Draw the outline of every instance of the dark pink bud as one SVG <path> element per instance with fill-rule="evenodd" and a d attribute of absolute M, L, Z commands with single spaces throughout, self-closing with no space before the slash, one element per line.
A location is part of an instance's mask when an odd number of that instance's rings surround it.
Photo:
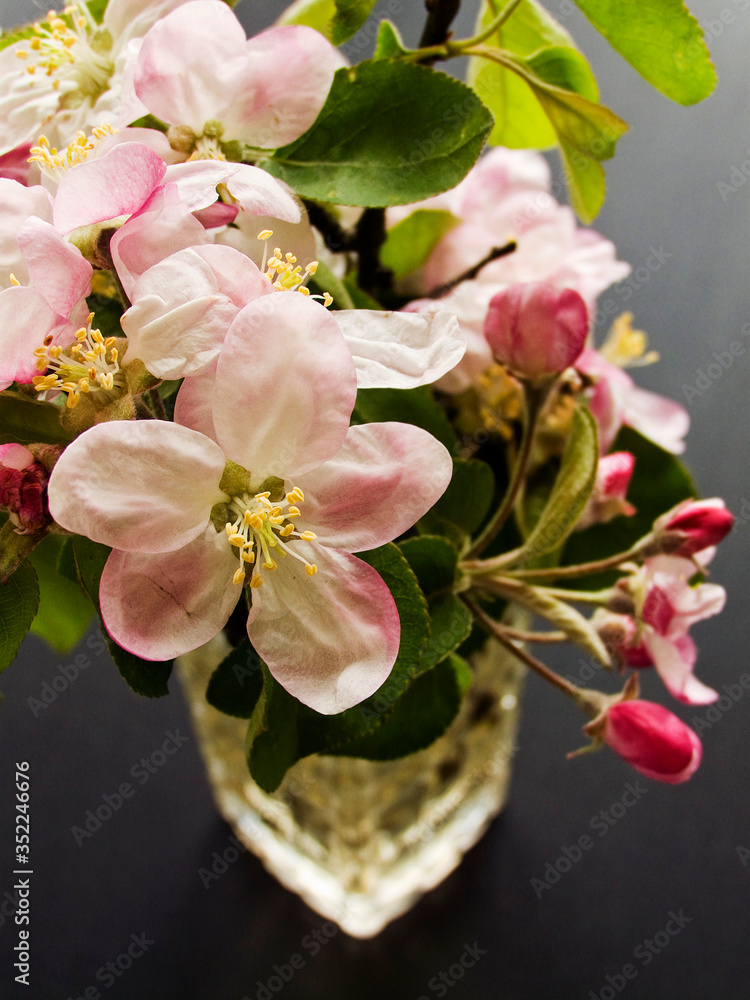
<path fill-rule="evenodd" d="M 484 333 L 496 360 L 504 364 L 517 375 L 530 379 L 539 379 L 557 374 L 575 362 L 585 346 L 589 324 L 587 307 L 581 296 L 572 289 L 558 289 L 547 283 L 514 284 L 495 295 L 491 300 L 485 322 Z"/>
<path fill-rule="evenodd" d="M 636 699 L 618 702 L 607 710 L 603 727 L 598 733 L 606 743 L 638 771 L 647 777 L 664 782 L 674 784 L 686 781 L 695 773 L 701 761 L 702 745 L 697 734 L 672 713 L 658 704 Z"/>
<path fill-rule="evenodd" d="M 687 557 L 719 543 L 731 530 L 734 520 L 733 516 L 725 507 L 724 501 L 718 498 L 699 501 L 686 501 L 657 521 L 657 528 L 673 537 L 675 547 L 668 543 L 668 550 L 671 554 Z"/>
<path fill-rule="evenodd" d="M 45 510 L 45 490 L 48 479 L 47 470 L 35 460 L 31 452 L 20 444 L 7 444 L 0 446 L 0 505 L 9 510 L 11 522 L 23 533 L 30 533 L 39 530 L 49 522 L 49 516 Z"/>

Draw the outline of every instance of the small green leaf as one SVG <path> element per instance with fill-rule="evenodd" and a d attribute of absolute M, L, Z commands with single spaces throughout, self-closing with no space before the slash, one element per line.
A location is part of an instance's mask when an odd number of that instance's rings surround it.
<path fill-rule="evenodd" d="M 446 539 L 440 536 L 423 535 L 400 542 L 399 547 L 406 558 L 417 579 L 422 590 L 428 598 L 433 594 L 440 591 L 450 591 L 454 584 L 457 568 L 458 552 Z"/>
<path fill-rule="evenodd" d="M 427 430 L 451 452 L 458 448 L 458 440 L 452 426 L 444 411 L 436 401 L 429 385 L 411 389 L 374 388 L 358 390 L 354 413 L 354 420 L 360 423 L 379 422 L 394 420 L 413 424 Z"/>
<path fill-rule="evenodd" d="M 446 491 L 420 522 L 420 528 L 429 531 L 431 525 L 437 525 L 438 521 L 447 520 L 458 526 L 467 534 L 473 534 L 480 526 L 486 517 L 495 494 L 495 480 L 492 468 L 486 463 L 477 459 L 454 459 L 452 479 Z"/>
<path fill-rule="evenodd" d="M 458 713 L 464 693 L 471 678 L 470 668 L 460 657 L 450 656 L 433 669 L 416 679 L 405 693 L 395 704 L 380 728 L 339 750 L 338 754 L 374 760 L 392 760 L 428 747 L 445 732 Z"/>
<path fill-rule="evenodd" d="M 404 691 L 419 667 L 421 653 L 429 637 L 429 619 L 426 600 L 408 563 L 397 546 L 391 544 L 358 555 L 378 572 L 388 586 L 396 604 L 401 624 L 401 638 L 398 656 L 389 676 L 377 692 L 361 703 L 335 716 L 322 715 L 304 706 L 300 706 L 298 715 L 300 730 L 300 755 L 323 751 L 335 751 L 352 740 L 379 727 L 391 707 Z"/>
<path fill-rule="evenodd" d="M 392 58 L 398 58 L 413 51 L 407 48 L 404 44 L 398 29 L 393 23 L 386 19 L 380 22 L 373 59 L 378 60 Z"/>
<path fill-rule="evenodd" d="M 67 653 L 78 643 L 85 633 L 92 616 L 91 604 L 78 582 L 73 582 L 60 571 L 59 562 L 65 551 L 67 539 L 57 535 L 48 535 L 31 555 L 30 560 L 36 571 L 40 590 L 39 610 L 31 625 L 31 631 L 40 636 L 60 653 Z"/>
<path fill-rule="evenodd" d="M 679 104 L 691 105 L 707 97 L 716 86 L 716 76 L 700 25 L 681 0 L 575 0 L 577 6 L 618 52 L 654 87 Z"/>
<path fill-rule="evenodd" d="M 598 445 L 596 422 L 585 406 L 577 406 L 574 412 L 571 431 L 562 459 L 560 470 L 546 506 L 523 546 L 528 558 L 542 555 L 557 548 L 572 531 L 582 512 L 594 486 L 598 462 Z"/>
<path fill-rule="evenodd" d="M 492 116 L 470 89 L 447 75 L 422 66 L 381 59 L 338 70 L 326 102 L 317 119 L 306 134 L 259 164 L 302 196 L 336 204 L 376 207 L 411 203 L 453 188 L 468 172 L 477 159 L 492 126 Z"/>
<path fill-rule="evenodd" d="M 22 641 L 29 629 L 38 609 L 39 603 L 39 586 L 34 568 L 28 560 L 20 565 L 5 585 L 0 585 L 0 673 L 14 660 Z"/>
<path fill-rule="evenodd" d="M 263 688 L 249 722 L 246 739 L 246 755 L 250 774 L 259 786 L 268 793 L 275 791 L 282 781 L 287 770 L 299 759 L 296 717 L 299 704 L 272 676 L 265 665 L 262 666 Z"/>
<path fill-rule="evenodd" d="M 239 645 L 231 651 L 213 673 L 206 690 L 206 699 L 213 706 L 226 714 L 242 718 L 251 718 L 263 690 L 263 677 L 260 658 L 247 638 L 243 638 Z"/>
<path fill-rule="evenodd" d="M 469 63 L 468 81 L 495 117 L 495 126 L 489 139 L 489 144 L 517 148 L 531 148 L 542 149 L 554 147 L 557 143 L 556 133 L 529 85 L 522 78 L 496 63 L 473 57 Z M 574 41 L 567 31 L 535 0 L 522 0 L 511 16 L 486 43 L 520 56 L 529 56 L 548 46 L 563 46 L 574 49 Z M 507 0 L 500 0 L 491 5 L 484 0 L 477 22 L 477 33 L 489 25 L 494 18 L 507 4 Z M 589 68 L 583 94 L 593 100 L 598 100 L 596 82 Z"/>
<path fill-rule="evenodd" d="M 380 261 L 393 272 L 396 279 L 400 279 L 422 267 L 439 241 L 459 223 L 459 219 L 450 212 L 436 209 L 417 209 L 390 229 L 380 250 Z"/>
<path fill-rule="evenodd" d="M 458 648 L 470 635 L 473 625 L 473 618 L 467 606 L 454 594 L 448 593 L 427 601 L 431 624 L 430 638 L 422 654 L 419 671 L 420 675 L 429 670 Z"/>
<path fill-rule="evenodd" d="M 120 673 L 134 692 L 147 697 L 161 697 L 169 694 L 168 683 L 174 661 L 146 661 L 123 649 L 109 636 L 102 621 L 102 631 L 112 658 Z M 99 585 L 104 566 L 111 550 L 107 547 L 82 536 L 75 536 L 73 540 L 73 548 L 80 581 L 82 586 L 98 613 L 99 611 Z"/>
<path fill-rule="evenodd" d="M 313 28 L 330 40 L 331 36 L 331 23 L 336 13 L 336 7 L 335 0 L 296 0 L 276 21 L 276 25 L 301 25 Z"/>
<path fill-rule="evenodd" d="M 24 445 L 32 443 L 63 444 L 70 442 L 73 437 L 62 426 L 60 422 L 61 409 L 51 403 L 38 401 L 18 392 L 7 390 L 0 393 L 0 444 L 17 442 Z"/>
<path fill-rule="evenodd" d="M 88 0 L 87 6 L 97 24 L 101 24 L 103 21 L 107 6 L 109 0 Z"/>
<path fill-rule="evenodd" d="M 341 45 L 358 32 L 368 19 L 377 0 L 335 0 L 336 13 L 331 23 L 331 40 L 334 45 Z"/>

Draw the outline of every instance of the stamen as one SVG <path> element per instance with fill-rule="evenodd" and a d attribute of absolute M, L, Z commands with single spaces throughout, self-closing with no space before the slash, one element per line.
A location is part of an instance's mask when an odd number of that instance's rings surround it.
<path fill-rule="evenodd" d="M 33 376 L 32 383 L 39 394 L 55 389 L 67 393 L 66 407 L 72 408 L 79 402 L 81 394 L 96 392 L 103 393 L 107 402 L 117 390 L 124 388 L 124 382 L 119 374 L 119 353 L 115 345 L 116 339 L 111 337 L 104 339 L 99 330 L 90 328 L 94 313 L 89 314 L 87 327 L 79 329 L 75 335 L 76 343 L 66 348 L 52 344 L 52 335 L 47 335 L 42 346 L 33 351 L 38 372 L 50 369 L 45 375 Z"/>
<path fill-rule="evenodd" d="M 117 130 L 108 124 L 94 128 L 88 138 L 83 131 L 79 131 L 75 139 L 61 152 L 51 146 L 46 136 L 40 135 L 38 145 L 31 148 L 29 162 L 38 162 L 46 175 L 59 180 L 72 167 L 86 161 L 102 140 L 116 134 Z"/>

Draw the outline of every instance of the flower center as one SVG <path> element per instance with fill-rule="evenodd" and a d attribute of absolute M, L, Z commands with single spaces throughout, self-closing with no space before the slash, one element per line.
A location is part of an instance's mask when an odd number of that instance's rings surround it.
<path fill-rule="evenodd" d="M 276 246 L 271 257 L 267 259 L 267 245 L 266 243 L 261 269 L 269 279 L 275 291 L 295 291 L 321 301 L 327 309 L 333 302 L 333 298 L 328 292 L 324 292 L 322 296 L 316 294 L 312 296 L 307 286 L 307 282 L 317 271 L 320 262 L 316 261 L 309 262 L 303 271 L 294 253 L 287 253 L 283 255 L 281 249 Z M 273 234 L 273 230 L 264 230 L 259 233 L 257 238 L 262 241 L 267 241 Z"/>
<path fill-rule="evenodd" d="M 99 330 L 90 328 L 94 313 L 90 313 L 86 328 L 79 329 L 76 334 L 76 342 L 68 348 L 52 344 L 52 335 L 47 337 L 42 346 L 34 351 L 39 372 L 50 369 L 45 375 L 35 376 L 32 381 L 36 391 L 42 393 L 52 389 L 57 389 L 67 394 L 66 407 L 73 408 L 79 402 L 81 395 L 93 392 L 104 394 L 107 400 L 115 397 L 116 391 L 124 388 L 124 383 L 118 375 L 120 371 L 115 337 L 104 338 Z"/>
<path fill-rule="evenodd" d="M 287 543 L 294 538 L 312 542 L 317 537 L 313 531 L 298 531 L 294 520 L 300 516 L 299 504 L 304 503 L 304 496 L 300 488 L 295 486 L 281 501 L 272 502 L 268 491 L 251 496 L 246 493 L 233 497 L 228 506 L 230 512 L 236 515 L 235 521 L 226 521 L 225 529 L 229 543 L 239 550 L 240 565 L 233 575 L 234 584 L 243 584 L 249 566 L 251 575 L 250 586 L 256 588 L 263 584 L 261 569 L 272 571 L 278 567 L 275 557 L 292 556 L 304 564 L 307 575 L 311 577 L 317 573 L 317 565 L 308 562 Z"/>
<path fill-rule="evenodd" d="M 632 312 L 625 312 L 614 320 L 611 328 L 600 350 L 600 354 L 611 363 L 621 368 L 634 367 L 649 365 L 659 360 L 658 352 L 648 350 L 648 338 L 645 332 L 633 329 L 632 324 L 633 316 Z"/>
<path fill-rule="evenodd" d="M 15 54 L 25 63 L 25 71 L 29 76 L 62 93 L 61 106 L 73 107 L 88 98 L 93 103 L 107 87 L 114 68 L 109 56 L 112 40 L 108 31 L 97 24 L 86 4 L 66 6 L 61 14 L 53 10 L 48 12 L 46 22 L 36 22 L 27 47 L 19 48 Z"/>
<path fill-rule="evenodd" d="M 92 129 L 91 134 L 87 137 L 83 131 L 79 131 L 76 138 L 61 152 L 51 146 L 46 136 L 41 135 L 37 146 L 31 148 L 29 162 L 38 162 L 42 170 L 48 177 L 59 181 L 68 169 L 81 163 L 88 159 L 90 153 L 95 150 L 102 140 L 118 132 L 108 124 Z"/>

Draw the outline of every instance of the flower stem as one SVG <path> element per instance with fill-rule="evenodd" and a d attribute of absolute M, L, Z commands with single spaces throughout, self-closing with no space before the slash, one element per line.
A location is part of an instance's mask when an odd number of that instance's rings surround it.
<path fill-rule="evenodd" d="M 451 54 L 456 55 L 461 54 L 465 54 L 464 50 L 469 49 L 476 45 L 480 45 L 497 32 L 515 11 L 520 4 L 522 0 L 511 0 L 498 15 L 493 20 L 490 25 L 479 34 L 469 39 L 466 39 L 450 44 Z"/>
<path fill-rule="evenodd" d="M 630 561 L 641 555 L 651 540 L 647 535 L 628 550 L 600 560 L 568 566 L 533 569 L 506 569 L 510 562 L 522 558 L 523 548 L 518 549 L 513 553 L 506 553 L 493 559 L 468 561 L 461 564 L 461 570 L 470 575 L 484 576 L 502 570 L 504 576 L 519 580 L 528 580 L 533 582 L 545 580 L 572 579 L 619 568 L 623 563 Z M 511 561 L 510 556 L 515 557 Z"/>
<path fill-rule="evenodd" d="M 476 264 L 451 280 L 430 292 L 427 297 L 435 299 L 439 299 L 463 282 L 475 279 L 482 269 L 490 263 L 514 252 L 517 248 L 517 243 L 512 240 L 503 246 L 494 248 Z"/>

